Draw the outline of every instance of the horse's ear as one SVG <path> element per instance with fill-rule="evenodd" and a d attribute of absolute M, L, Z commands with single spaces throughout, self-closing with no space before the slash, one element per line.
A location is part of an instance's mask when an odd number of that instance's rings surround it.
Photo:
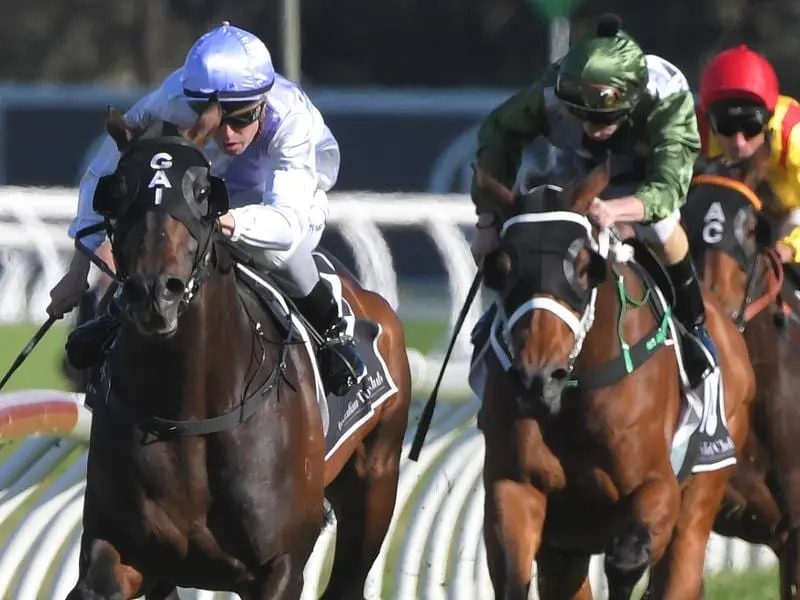
<path fill-rule="evenodd" d="M 512 191 L 488 174 L 474 163 L 471 165 L 473 170 L 477 187 L 488 196 L 507 207 L 513 206 L 516 202 L 516 198 Z"/>
<path fill-rule="evenodd" d="M 203 148 L 210 137 L 221 125 L 222 119 L 222 109 L 216 95 L 211 97 L 207 103 L 206 107 L 193 126 L 184 134 L 186 138 Z"/>
<path fill-rule="evenodd" d="M 106 130 L 109 135 L 116 143 L 118 150 L 122 151 L 129 143 L 137 137 L 139 130 L 127 124 L 121 114 L 112 105 L 107 105 L 106 116 Z"/>
<path fill-rule="evenodd" d="M 754 153 L 747 161 L 742 176 L 742 181 L 750 188 L 755 190 L 761 182 L 767 178 L 771 165 L 771 148 L 765 141 Z"/>
<path fill-rule="evenodd" d="M 570 185 L 561 192 L 561 200 L 566 208 L 580 214 L 587 214 L 591 204 L 609 184 L 610 180 L 610 153 L 607 153 L 604 160 L 599 164 L 584 178 Z"/>

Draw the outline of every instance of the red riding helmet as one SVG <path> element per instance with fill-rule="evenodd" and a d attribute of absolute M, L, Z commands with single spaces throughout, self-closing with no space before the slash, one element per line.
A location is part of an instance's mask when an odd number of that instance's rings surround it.
<path fill-rule="evenodd" d="M 723 99 L 742 97 L 757 101 L 765 106 L 770 112 L 774 111 L 779 95 L 779 85 L 777 76 L 771 64 L 761 55 L 751 50 L 744 45 L 726 50 L 716 55 L 703 71 L 700 84 L 700 97 L 702 110 L 707 111 L 712 104 Z"/>

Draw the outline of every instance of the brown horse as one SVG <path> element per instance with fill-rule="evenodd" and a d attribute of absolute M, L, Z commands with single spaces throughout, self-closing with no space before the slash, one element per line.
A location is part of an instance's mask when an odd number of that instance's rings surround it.
<path fill-rule="evenodd" d="M 267 310 L 260 291 L 241 279 L 240 268 L 219 235 L 216 216 L 228 209 L 224 183 L 208 174 L 209 164 L 201 149 L 220 122 L 220 105 L 212 101 L 193 127 L 179 136 L 142 137 L 111 111 L 106 126 L 122 153 L 117 170 L 98 185 L 94 207 L 108 218 L 115 265 L 129 307 L 99 379 L 88 386 L 94 412 L 89 449 L 78 584 L 68 600 L 147 598 L 153 600 L 177 597 L 176 586 L 236 592 L 244 600 L 299 599 L 303 585 L 303 569 L 324 523 L 324 496 L 330 501 L 337 519 L 335 558 L 324 599 L 362 599 L 364 582 L 384 539 L 394 508 L 402 442 L 407 425 L 411 381 L 401 320 L 381 297 L 362 288 L 351 275 L 338 268 L 345 297 L 356 316 L 380 325 L 377 347 L 397 388 L 350 437 L 341 438 L 326 458 L 326 438 L 311 358 L 296 333 L 274 310 Z M 157 167 L 171 182 L 154 201 L 154 157 L 160 157 Z M 164 331 L 167 323 L 176 323 L 174 332 Z M 356 396 L 366 397 L 366 385 Z"/>
<path fill-rule="evenodd" d="M 800 426 L 800 407 L 797 401 L 797 391 L 800 387 L 800 358 L 796 352 L 797 341 L 790 340 L 792 324 L 785 316 L 781 296 L 783 269 L 774 251 L 769 249 L 774 239 L 769 219 L 762 210 L 762 199 L 757 194 L 770 160 L 766 153 L 757 153 L 751 160 L 732 166 L 715 165 L 717 173 L 697 175 L 682 214 L 690 239 L 690 246 L 705 282 L 715 294 L 731 318 L 743 331 L 756 377 L 756 395 L 743 457 L 734 471 L 714 528 L 720 534 L 770 546 L 779 559 L 781 599 L 798 599 L 800 568 L 800 440 L 796 434 Z"/>
<path fill-rule="evenodd" d="M 499 250 L 485 259 L 484 282 L 502 296 L 499 311 L 509 317 L 498 325 L 491 347 L 506 347 L 506 365 L 501 361 L 502 351 L 488 352 L 479 423 L 486 440 L 484 541 L 496 599 L 527 599 L 532 579 L 532 564 L 535 558 L 541 599 L 591 599 L 588 571 L 591 554 L 604 552 L 610 599 L 630 599 L 635 584 L 652 564 L 649 592 L 654 597 L 686 600 L 701 597 L 705 548 L 731 469 L 691 474 L 679 482 L 670 458 L 670 447 L 680 419 L 682 404 L 678 362 L 665 337 L 670 312 L 660 319 L 644 297 L 656 293 L 636 263 L 622 263 L 626 246 L 613 244 L 584 217 L 590 204 L 609 183 L 608 165 L 600 165 L 585 178 L 564 190 L 543 185 L 520 197 L 480 172 L 478 185 L 508 208 Z M 743 339 L 711 294 L 706 293 L 707 323 L 719 350 L 727 420 L 737 448 L 744 443 L 754 378 Z"/>

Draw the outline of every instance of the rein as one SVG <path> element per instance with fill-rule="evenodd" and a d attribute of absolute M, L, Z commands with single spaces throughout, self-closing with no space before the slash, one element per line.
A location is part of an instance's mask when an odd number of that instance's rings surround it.
<path fill-rule="evenodd" d="M 709 174 L 701 174 L 692 178 L 692 185 L 703 184 L 714 185 L 734 190 L 743 195 L 753 206 L 758 211 L 762 211 L 763 203 L 758 197 L 755 192 L 744 183 L 735 179 L 719 175 Z"/>
<path fill-rule="evenodd" d="M 770 249 L 756 259 L 748 279 L 748 291 L 743 303 L 743 310 L 738 310 L 734 319 L 741 332 L 747 323 L 764 310 L 776 303 L 784 282 L 784 273 L 782 264 L 775 250 Z M 767 261 L 766 277 L 767 288 L 763 294 L 754 300 L 751 300 L 753 289 L 758 278 L 758 267 L 762 258 Z"/>

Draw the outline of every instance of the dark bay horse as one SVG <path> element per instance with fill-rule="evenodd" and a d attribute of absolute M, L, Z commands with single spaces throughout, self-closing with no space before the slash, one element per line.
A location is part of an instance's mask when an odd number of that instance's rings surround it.
<path fill-rule="evenodd" d="M 500 249 L 485 259 L 484 283 L 499 292 L 506 320 L 499 325 L 491 346 L 506 346 L 506 366 L 500 360 L 501 352 L 488 352 L 479 423 L 486 442 L 484 539 L 496 599 L 520 600 L 528 597 L 534 558 L 537 563 L 539 596 L 543 599 L 591 599 L 588 571 L 591 554 L 604 553 L 610 600 L 628 599 L 647 567 L 651 565 L 649 597 L 686 600 L 701 597 L 706 544 L 732 469 L 690 474 L 679 482 L 670 460 L 670 447 L 679 423 L 682 402 L 678 363 L 673 349 L 663 341 L 670 314 L 659 320 L 644 298 L 655 290 L 646 286 L 641 271 L 617 260 L 606 232 L 598 232 L 585 216 L 590 204 L 609 183 L 608 165 L 601 165 L 567 189 L 544 185 L 518 196 L 479 171 L 477 183 L 507 209 Z M 726 417 L 737 448 L 743 446 L 748 425 L 748 405 L 754 395 L 754 376 L 743 339 L 712 294 L 704 292 L 709 330 L 719 349 Z"/>
<path fill-rule="evenodd" d="M 743 458 L 735 468 L 714 528 L 719 534 L 769 546 L 779 559 L 781 599 L 796 599 L 800 588 L 800 436 L 800 405 L 797 400 L 800 387 L 800 356 L 797 352 L 796 324 L 785 318 L 782 296 L 783 266 L 771 246 L 775 239 L 774 230 L 762 204 L 768 193 L 760 193 L 769 160 L 768 152 L 758 152 L 750 160 L 728 166 L 715 164 L 715 173 L 704 173 L 696 177 L 683 213 L 691 248 L 705 282 L 719 299 L 726 312 L 743 331 L 756 377 L 756 393 Z"/>
<path fill-rule="evenodd" d="M 330 501 L 337 519 L 336 549 L 331 576 L 323 599 L 361 599 L 366 577 L 382 545 L 394 508 L 402 442 L 407 425 L 411 380 L 400 319 L 380 296 L 362 288 L 351 275 L 339 269 L 344 295 L 356 314 L 381 326 L 378 346 L 398 390 L 326 460 L 324 435 L 312 363 L 303 345 L 268 311 L 253 289 L 240 283 L 229 249 L 218 233 L 217 216 L 228 209 L 224 183 L 211 176 L 202 148 L 221 122 L 221 107 L 212 100 L 194 126 L 179 136 L 146 137 L 126 125 L 116 112 L 110 110 L 106 128 L 122 153 L 117 169 L 95 196 L 109 216 L 115 266 L 129 307 L 98 383 L 88 386 L 96 393 L 103 381 L 110 381 L 110 393 L 94 406 L 87 470 L 79 580 L 68 600 L 121 600 L 145 595 L 148 600 L 177 598 L 176 586 L 236 592 L 243 600 L 299 599 L 305 565 L 324 523 L 324 496 Z M 154 198 L 154 164 L 173 184 Z"/>

